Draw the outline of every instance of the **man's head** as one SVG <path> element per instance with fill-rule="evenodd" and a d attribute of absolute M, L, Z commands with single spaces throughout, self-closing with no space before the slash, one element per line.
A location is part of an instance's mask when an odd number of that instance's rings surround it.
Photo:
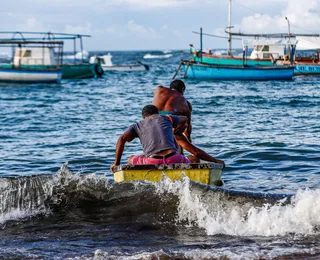
<path fill-rule="evenodd" d="M 157 107 L 153 105 L 146 105 L 142 110 L 142 117 L 145 118 L 154 114 L 159 114 Z"/>
<path fill-rule="evenodd" d="M 184 93 L 185 89 L 185 85 L 183 81 L 181 80 L 175 79 L 177 80 L 172 81 L 170 85 L 170 89 L 173 89 L 181 93 L 182 94 Z"/>

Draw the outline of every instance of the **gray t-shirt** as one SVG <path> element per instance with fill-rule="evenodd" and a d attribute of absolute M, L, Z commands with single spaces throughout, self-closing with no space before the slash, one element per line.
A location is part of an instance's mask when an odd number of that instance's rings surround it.
<path fill-rule="evenodd" d="M 129 127 L 129 130 L 134 136 L 139 138 L 142 145 L 145 156 L 149 156 L 160 152 L 164 150 L 172 149 L 177 150 L 174 139 L 174 135 L 171 128 L 176 128 L 178 125 L 181 117 L 177 116 L 171 115 L 172 123 L 169 117 L 157 114 L 154 114 Z"/>

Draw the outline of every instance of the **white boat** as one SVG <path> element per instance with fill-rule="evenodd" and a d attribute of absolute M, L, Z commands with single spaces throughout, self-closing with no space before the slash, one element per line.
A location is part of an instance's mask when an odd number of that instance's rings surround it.
<path fill-rule="evenodd" d="M 169 58 L 173 56 L 171 53 L 167 54 L 159 55 L 155 55 L 148 53 L 146 54 L 145 54 L 143 58 L 146 59 L 156 59 Z"/>
<path fill-rule="evenodd" d="M 61 41 L 44 41 L 14 40 L 16 39 L 8 40 L 0 40 L 0 46 L 6 47 L 11 46 L 14 50 L 14 57 L 10 63 L 0 63 L 0 82 L 11 83 L 59 83 L 61 79 L 62 75 L 60 67 L 61 61 L 61 57 L 63 42 Z"/>
<path fill-rule="evenodd" d="M 144 71 L 149 70 L 149 66 L 140 62 L 136 62 L 135 64 L 113 64 L 111 60 L 112 58 L 112 56 L 109 52 L 108 55 L 98 56 L 93 56 L 91 57 L 89 62 L 92 63 L 96 63 L 96 62 L 100 63 L 101 67 L 102 67 L 103 71 Z"/>

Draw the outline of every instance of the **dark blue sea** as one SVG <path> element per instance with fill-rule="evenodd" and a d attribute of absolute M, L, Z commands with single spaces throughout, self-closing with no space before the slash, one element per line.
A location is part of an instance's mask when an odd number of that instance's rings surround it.
<path fill-rule="evenodd" d="M 186 97 L 192 104 L 193 143 L 213 156 L 225 161 L 227 166 L 223 172 L 224 187 L 219 188 L 197 184 L 186 179 L 176 182 L 165 180 L 158 183 L 141 182 L 115 183 L 109 169 L 114 160 L 116 140 L 129 125 L 141 119 L 141 110 L 143 106 L 152 102 L 153 92 L 158 85 L 169 86 L 181 59 L 190 59 L 187 51 L 164 52 L 160 51 L 112 52 L 114 64 L 133 63 L 138 60 L 150 66 L 150 70 L 146 72 L 115 72 L 105 73 L 102 78 L 79 80 L 64 80 L 59 84 L 0 85 L 0 259 L 224 259 L 277 259 L 320 259 L 320 86 L 318 77 L 300 77 L 290 81 L 251 82 L 229 81 L 199 81 L 186 79 Z M 142 152 L 139 140 L 126 145 L 122 161 L 123 165 L 130 155 Z M 182 70 L 176 77 L 183 78 Z"/>

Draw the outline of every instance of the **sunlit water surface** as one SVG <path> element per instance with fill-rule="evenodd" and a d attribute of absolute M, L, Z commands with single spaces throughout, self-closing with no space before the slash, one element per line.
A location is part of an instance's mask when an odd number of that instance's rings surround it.
<path fill-rule="evenodd" d="M 63 80 L 61 84 L 0 85 L 0 177 L 0 258 L 19 259 L 164 259 L 282 259 L 287 256 L 293 259 L 317 259 L 320 255 L 320 86 L 316 77 L 303 77 L 288 81 L 255 82 L 186 80 L 186 97 L 192 104 L 193 143 L 208 153 L 226 162 L 227 167 L 223 173 L 224 187 L 219 189 L 191 183 L 187 179 L 174 183 L 167 180 L 155 184 L 146 182 L 121 184 L 114 184 L 109 168 L 113 161 L 117 138 L 130 125 L 141 119 L 141 110 L 143 106 L 151 103 L 154 89 L 159 85 L 168 86 L 180 60 L 189 56 L 186 52 L 174 51 L 171 57 L 161 58 L 162 52 L 113 52 L 113 63 L 134 63 L 137 59 L 150 66 L 150 71 L 133 73 L 110 72 L 98 79 L 74 80 Z M 129 155 L 142 152 L 139 140 L 126 145 L 122 161 L 124 164 Z M 149 59 L 142 58 L 149 53 Z"/>

